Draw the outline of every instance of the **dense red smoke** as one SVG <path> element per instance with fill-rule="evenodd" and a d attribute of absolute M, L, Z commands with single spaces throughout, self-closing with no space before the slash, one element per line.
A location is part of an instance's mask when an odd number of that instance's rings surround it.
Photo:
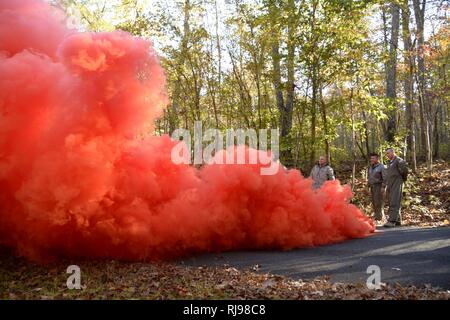
<path fill-rule="evenodd" d="M 290 248 L 320 245 L 368 235 L 373 231 L 373 223 L 354 206 L 348 203 L 351 191 L 337 182 L 327 182 L 318 193 L 312 190 L 310 179 L 304 179 L 298 171 L 280 169 L 276 175 L 261 176 L 258 165 L 206 165 L 200 171 L 189 165 L 174 164 L 170 157 L 174 143 L 168 136 L 156 137 L 145 134 L 152 131 L 154 119 L 160 115 L 167 102 L 164 73 L 149 42 L 121 32 L 105 33 L 80 33 L 66 28 L 61 13 L 44 2 L 29 0 L 0 0 L 0 243 L 15 249 L 18 254 L 37 260 L 61 257 L 106 258 L 138 260 L 171 258 L 200 252 L 260 248 Z"/>

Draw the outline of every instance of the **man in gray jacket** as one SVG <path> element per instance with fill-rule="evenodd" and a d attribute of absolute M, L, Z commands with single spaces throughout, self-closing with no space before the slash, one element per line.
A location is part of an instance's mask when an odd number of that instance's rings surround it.
<path fill-rule="evenodd" d="M 371 197 L 371 201 L 373 206 L 374 212 L 374 220 L 380 222 L 384 219 L 384 191 L 385 187 L 384 174 L 384 165 L 379 162 L 379 155 L 375 153 L 370 153 L 370 165 L 368 169 L 368 184 L 370 189 Z"/>
<path fill-rule="evenodd" d="M 311 171 L 310 177 L 312 178 L 313 182 L 313 188 L 316 189 L 320 188 L 325 181 L 331 180 L 335 180 L 335 178 L 333 170 L 329 165 L 326 160 L 324 156 L 320 156 L 318 164 L 315 165 Z"/>
<path fill-rule="evenodd" d="M 392 148 L 388 148 L 386 151 L 386 155 L 389 160 L 387 164 L 387 168 L 385 170 L 385 177 L 387 189 L 386 190 L 388 201 L 389 208 L 388 213 L 388 222 L 383 227 L 393 227 L 401 225 L 401 203 L 403 191 L 403 184 L 407 178 L 408 170 L 405 161 L 397 156 Z"/>

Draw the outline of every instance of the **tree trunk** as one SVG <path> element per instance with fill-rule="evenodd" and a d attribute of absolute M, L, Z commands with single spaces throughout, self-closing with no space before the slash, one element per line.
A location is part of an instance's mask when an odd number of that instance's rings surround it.
<path fill-rule="evenodd" d="M 404 59 L 406 67 L 404 84 L 405 98 L 406 117 L 407 145 L 408 157 L 411 164 L 413 173 L 417 171 L 416 148 L 414 122 L 414 100 L 413 102 L 414 62 L 412 52 L 413 51 L 409 26 L 410 14 L 408 4 L 408 0 L 404 0 L 402 10 L 402 33 L 404 48 Z"/>
<path fill-rule="evenodd" d="M 272 20 L 271 19 L 272 48 L 271 52 L 273 64 L 273 83 L 275 91 L 277 106 L 279 113 L 280 141 L 282 144 L 280 155 L 281 159 L 285 164 L 290 165 L 292 160 L 291 157 L 291 147 L 288 138 L 292 125 L 292 116 L 294 96 L 294 68 L 295 40 L 294 33 L 295 27 L 293 14 L 295 10 L 295 4 L 294 0 L 289 0 L 288 5 L 289 16 L 288 25 L 288 33 L 287 46 L 288 52 L 286 64 L 287 72 L 286 95 L 286 104 L 283 93 L 283 86 L 281 78 L 281 56 L 279 51 L 280 43 L 280 36 L 276 21 L 281 8 L 277 7 L 273 0 L 270 2 L 269 9 Z"/>
<path fill-rule="evenodd" d="M 437 159 L 440 158 L 440 153 L 439 151 L 440 147 L 440 143 L 441 139 L 440 139 L 439 120 L 439 115 L 440 107 L 441 106 L 437 105 L 436 110 L 434 121 L 434 140 L 433 147 L 434 145 L 433 155 L 433 159 Z"/>
<path fill-rule="evenodd" d="M 418 77 L 418 81 L 419 103 L 420 111 L 421 135 L 423 151 L 422 152 L 426 158 L 427 168 L 431 173 L 432 167 L 432 156 L 430 136 L 430 126 L 428 114 L 428 100 L 426 92 L 426 81 L 425 77 L 426 71 L 424 57 L 424 23 L 426 0 L 423 0 L 421 5 L 420 0 L 413 0 L 414 13 L 416 22 L 417 55 Z"/>
<path fill-rule="evenodd" d="M 183 32 L 181 41 L 180 56 L 180 60 L 176 63 L 180 66 L 184 66 L 187 52 L 188 48 L 188 44 L 190 35 L 190 17 L 191 5 L 190 0 L 185 0 L 183 10 L 184 15 Z M 181 76 L 179 73 L 177 82 L 174 88 L 172 99 L 172 104 L 168 107 L 169 127 L 170 134 L 177 129 L 178 125 L 178 112 L 182 86 L 181 81 Z"/>
<path fill-rule="evenodd" d="M 318 83 L 316 73 L 316 66 L 313 66 L 312 87 L 311 111 L 311 143 L 310 164 L 311 168 L 314 164 L 316 160 L 315 146 L 316 134 L 316 121 L 317 101 Z"/>
<path fill-rule="evenodd" d="M 281 113 L 282 122 L 281 127 L 282 132 L 281 137 L 287 143 L 285 152 L 283 156 L 285 160 L 290 164 L 292 164 L 291 153 L 291 144 L 288 139 L 292 126 L 292 117 L 294 101 L 294 91 L 295 87 L 294 82 L 295 70 L 294 72 L 295 65 L 294 61 L 295 55 L 295 22 L 294 20 L 295 4 L 294 0 L 289 0 L 287 9 L 289 13 L 288 23 L 287 56 L 287 60 L 286 64 L 287 69 L 286 100 L 286 104 Z"/>
<path fill-rule="evenodd" d="M 352 164 L 352 171 L 351 184 L 351 188 L 352 192 L 354 190 L 356 174 L 356 160 L 355 139 L 355 128 L 353 98 L 353 86 L 351 89 L 350 98 L 350 102 L 351 122 L 351 144 Z"/>
<path fill-rule="evenodd" d="M 313 51 L 312 62 L 310 66 L 310 71 L 312 91 L 311 108 L 311 148 L 310 159 L 309 163 L 312 168 L 316 160 L 315 139 L 316 141 L 316 117 L 318 96 L 319 84 L 319 79 L 318 75 L 319 71 L 319 64 L 318 53 Z M 316 12 L 318 1 L 313 1 L 312 13 L 310 29 L 311 30 L 312 38 L 313 43 L 317 49 L 317 45 L 315 37 L 316 27 Z"/>
<path fill-rule="evenodd" d="M 364 129 L 365 145 L 366 149 L 365 154 L 365 159 L 367 160 L 367 164 L 369 164 L 369 159 L 370 159 L 369 155 L 370 153 L 369 136 L 369 129 L 368 125 L 366 112 L 363 109 L 362 114 L 364 122 Z"/>
<path fill-rule="evenodd" d="M 327 162 L 331 164 L 330 144 L 328 136 L 329 133 L 328 130 L 327 111 L 325 102 L 322 95 L 322 88 L 320 88 L 320 107 L 324 132 L 325 137 L 324 141 L 325 151 L 325 155 Z"/>
<path fill-rule="evenodd" d="M 391 34 L 389 52 L 389 57 L 387 67 L 386 90 L 386 97 L 391 104 L 393 104 L 394 109 L 389 111 L 385 131 L 385 139 L 389 142 L 394 142 L 397 130 L 397 126 L 396 89 L 397 65 L 397 54 L 399 31 L 399 6 L 395 2 L 391 2 L 390 6 L 391 18 Z"/>

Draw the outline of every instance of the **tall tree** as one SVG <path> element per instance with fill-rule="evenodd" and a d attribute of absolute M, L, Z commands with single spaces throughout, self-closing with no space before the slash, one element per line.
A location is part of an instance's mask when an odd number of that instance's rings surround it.
<path fill-rule="evenodd" d="M 288 141 L 290 132 L 292 125 L 292 117 L 294 98 L 294 68 L 295 46 L 295 4 L 294 0 L 288 0 L 286 8 L 278 4 L 278 1 L 271 0 L 268 2 L 272 41 L 271 55 L 273 66 L 273 82 L 276 98 L 276 102 L 279 113 L 279 122 L 281 146 L 281 150 L 280 154 L 281 158 L 287 165 L 291 165 L 292 160 L 291 153 L 291 147 Z M 280 40 L 282 28 L 280 28 L 281 22 L 281 17 L 280 12 L 285 10 L 288 16 L 287 31 L 287 55 L 286 59 L 287 79 L 285 85 L 282 81 L 281 68 Z"/>
<path fill-rule="evenodd" d="M 413 0 L 413 5 L 416 24 L 417 54 L 417 71 L 419 100 L 420 118 L 422 154 L 425 155 L 428 170 L 432 171 L 432 156 L 430 134 L 429 112 L 428 97 L 426 89 L 426 72 L 424 52 L 424 42 L 425 16 L 426 0 Z"/>
<path fill-rule="evenodd" d="M 395 1 L 390 2 L 391 26 L 391 32 L 389 48 L 389 54 L 387 66 L 386 87 L 386 97 L 392 106 L 392 110 L 389 111 L 385 131 L 385 139 L 389 142 L 394 142 L 397 129 L 397 101 L 396 103 L 397 95 L 396 89 L 397 71 L 397 55 L 399 32 L 399 7 Z"/>
<path fill-rule="evenodd" d="M 413 172 L 417 172 L 416 149 L 415 129 L 414 122 L 414 103 L 413 99 L 414 73 L 414 64 L 413 47 L 411 39 L 411 35 L 409 26 L 410 16 L 410 12 L 408 2 L 408 0 L 404 0 L 402 4 L 402 34 L 404 50 L 403 54 L 405 66 L 404 85 L 406 116 L 407 142 L 407 149 L 409 152 L 409 159 L 412 165 Z"/>
<path fill-rule="evenodd" d="M 181 37 L 180 48 L 179 61 L 177 61 L 177 65 L 180 69 L 184 67 L 187 54 L 189 40 L 190 34 L 190 19 L 191 5 L 190 0 L 185 0 L 183 7 L 184 18 L 183 23 L 183 32 Z M 178 126 L 178 112 L 182 91 L 182 69 L 178 74 L 172 97 L 171 104 L 168 108 L 169 129 L 169 133 L 172 133 Z"/>

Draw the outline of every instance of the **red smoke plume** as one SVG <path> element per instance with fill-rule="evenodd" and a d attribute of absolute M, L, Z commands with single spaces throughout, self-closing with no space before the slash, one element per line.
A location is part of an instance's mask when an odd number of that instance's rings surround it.
<path fill-rule="evenodd" d="M 337 182 L 327 182 L 318 193 L 311 190 L 311 180 L 303 178 L 298 171 L 281 169 L 275 176 L 260 176 L 259 165 L 207 165 L 201 171 L 187 165 L 176 165 L 170 160 L 171 149 L 175 143 L 167 136 L 160 137 L 144 136 L 152 131 L 153 123 L 167 103 L 164 74 L 150 43 L 122 32 L 104 33 L 79 33 L 65 28 L 62 14 L 45 3 L 31 0 L 1 0 L 0 6 L 0 243 L 14 248 L 17 253 L 36 260 L 60 257 L 112 258 L 137 260 L 170 258 L 199 252 L 259 248 L 289 248 L 320 245 L 368 235 L 373 229 L 373 223 L 354 206 L 348 203 L 351 191 Z"/>

